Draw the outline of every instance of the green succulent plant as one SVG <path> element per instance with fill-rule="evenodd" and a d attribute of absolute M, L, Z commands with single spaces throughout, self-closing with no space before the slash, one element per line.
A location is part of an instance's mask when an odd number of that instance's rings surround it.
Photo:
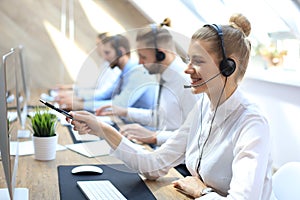
<path fill-rule="evenodd" d="M 33 136 L 40 137 L 49 137 L 54 136 L 56 135 L 55 131 L 57 122 L 57 116 L 51 113 L 50 114 L 48 110 L 43 111 L 39 111 L 41 110 L 37 108 L 34 116 L 30 118 L 31 120 L 31 124 L 33 131 Z"/>

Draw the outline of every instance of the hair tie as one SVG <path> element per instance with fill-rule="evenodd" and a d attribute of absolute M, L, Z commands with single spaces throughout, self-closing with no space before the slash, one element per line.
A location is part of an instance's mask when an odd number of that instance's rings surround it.
<path fill-rule="evenodd" d="M 165 18 L 163 22 L 161 24 L 160 22 L 160 27 L 166 26 L 170 27 L 171 26 L 171 22 L 170 18 Z"/>

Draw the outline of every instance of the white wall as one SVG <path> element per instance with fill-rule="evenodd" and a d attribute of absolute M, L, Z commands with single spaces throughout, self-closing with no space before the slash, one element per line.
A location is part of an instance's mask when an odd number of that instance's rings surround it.
<path fill-rule="evenodd" d="M 248 96 L 258 103 L 269 119 L 270 127 L 273 138 L 273 147 L 272 151 L 273 155 L 273 164 L 276 169 L 285 163 L 291 161 L 300 161 L 300 86 L 296 86 L 271 82 L 257 79 L 247 76 L 241 84 L 241 86 Z"/>

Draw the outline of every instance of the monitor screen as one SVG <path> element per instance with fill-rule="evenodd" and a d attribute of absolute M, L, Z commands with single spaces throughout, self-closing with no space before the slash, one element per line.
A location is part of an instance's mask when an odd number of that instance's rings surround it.
<path fill-rule="evenodd" d="M 15 53 L 14 60 L 15 58 L 15 77 L 16 83 L 15 81 L 16 88 L 15 86 L 16 105 L 18 117 L 20 123 L 22 127 L 22 131 L 21 129 L 18 134 L 24 134 L 28 136 L 29 138 L 30 134 L 29 130 L 25 130 L 25 126 L 26 121 L 28 112 L 28 108 L 29 90 L 27 80 L 27 71 L 24 63 L 23 46 L 17 46 L 19 47 L 13 49 Z M 19 133 L 22 132 L 23 131 L 23 133 Z M 24 131 L 26 132 L 25 134 Z"/>

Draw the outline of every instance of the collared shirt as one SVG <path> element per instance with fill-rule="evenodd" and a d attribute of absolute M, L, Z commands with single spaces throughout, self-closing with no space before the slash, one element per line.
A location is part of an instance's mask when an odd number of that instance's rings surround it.
<path fill-rule="evenodd" d="M 145 175 L 148 179 L 155 179 L 166 174 L 170 168 L 176 166 L 185 160 L 188 169 L 193 176 L 200 174 L 205 184 L 224 194 L 227 197 L 223 197 L 215 192 L 210 193 L 198 199 L 226 199 L 269 200 L 271 192 L 271 154 L 271 138 L 268 123 L 266 119 L 255 105 L 247 100 L 238 89 L 217 109 L 216 117 L 212 123 L 214 112 L 206 101 L 199 100 L 182 127 L 159 148 L 153 152 L 149 152 L 137 148 L 129 141 L 123 137 L 122 141 L 114 152 L 114 155 L 123 160 L 130 167 Z M 211 132 L 207 142 L 204 148 L 199 172 L 196 170 L 204 142 L 208 136 L 211 125 Z"/>
<path fill-rule="evenodd" d="M 149 74 L 147 70 L 143 66 L 138 64 L 137 62 L 130 59 L 126 64 L 120 75 L 114 85 L 104 92 L 100 94 L 96 94 L 93 101 L 88 101 L 84 102 L 84 109 L 89 110 L 94 110 L 104 105 L 112 104 L 123 107 L 150 108 L 152 108 L 154 104 L 155 92 L 155 76 Z"/>
<path fill-rule="evenodd" d="M 189 83 L 189 76 L 183 72 L 186 67 L 186 65 L 178 56 L 165 70 L 161 75 L 161 78 L 163 82 L 163 85 L 161 89 L 160 99 L 158 112 L 159 112 L 158 116 L 159 122 L 157 140 L 157 145 L 161 145 L 163 143 L 173 134 L 172 130 L 173 131 L 177 129 L 182 125 L 188 114 L 196 103 L 199 98 L 199 95 L 193 95 L 190 89 L 184 89 L 183 85 Z M 135 122 L 152 127 L 156 127 L 156 119 L 157 113 L 152 110 L 139 109 L 133 108 L 128 109 L 127 119 L 130 121 Z"/>

